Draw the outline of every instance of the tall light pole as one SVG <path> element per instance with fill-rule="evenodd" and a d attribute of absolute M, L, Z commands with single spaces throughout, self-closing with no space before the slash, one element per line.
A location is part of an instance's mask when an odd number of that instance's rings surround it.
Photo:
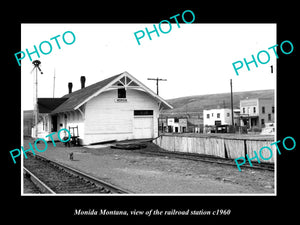
<path fill-rule="evenodd" d="M 31 63 L 35 66 L 34 67 L 32 71 L 35 69 L 36 70 L 35 79 L 34 84 L 35 82 L 35 89 L 34 106 L 34 111 L 35 127 L 35 136 L 37 139 L 38 131 L 38 80 L 37 71 L 39 70 L 42 75 L 43 73 L 39 66 L 42 63 L 38 60 L 35 60 Z"/>
<path fill-rule="evenodd" d="M 161 81 L 167 81 L 167 79 L 155 78 L 148 78 L 148 80 L 156 80 L 157 91 L 157 95 L 159 95 L 159 87 L 158 82 Z"/>

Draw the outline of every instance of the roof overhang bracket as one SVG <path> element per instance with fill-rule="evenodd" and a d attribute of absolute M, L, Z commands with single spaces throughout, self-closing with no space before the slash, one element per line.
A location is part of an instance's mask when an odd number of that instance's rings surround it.
<path fill-rule="evenodd" d="M 78 110 L 80 113 L 83 119 L 84 121 L 85 119 L 85 115 L 83 111 L 79 108 L 78 109 Z"/>

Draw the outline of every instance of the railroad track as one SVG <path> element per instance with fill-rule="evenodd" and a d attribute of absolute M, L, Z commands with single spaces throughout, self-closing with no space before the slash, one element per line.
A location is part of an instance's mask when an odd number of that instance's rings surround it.
<path fill-rule="evenodd" d="M 36 155 L 34 156 L 31 154 L 27 154 L 28 158 L 24 160 L 24 173 L 26 177 L 31 179 L 31 180 L 39 189 L 42 193 L 55 194 L 123 194 L 128 193 L 128 191 L 89 175 L 75 169 L 50 160 L 44 157 Z"/>
<path fill-rule="evenodd" d="M 200 161 L 210 163 L 212 163 L 237 167 L 237 166 L 234 160 L 232 159 L 206 155 L 198 154 L 194 153 L 174 152 L 163 150 L 156 151 L 150 150 L 148 150 L 144 148 L 145 149 L 137 150 L 134 151 L 145 154 L 167 157 L 172 157 L 176 158 L 185 159 L 196 161 Z M 241 169 L 245 168 L 263 170 L 274 171 L 274 164 L 266 163 L 250 162 L 254 165 L 252 167 L 247 161 L 245 164 L 241 166 Z"/>

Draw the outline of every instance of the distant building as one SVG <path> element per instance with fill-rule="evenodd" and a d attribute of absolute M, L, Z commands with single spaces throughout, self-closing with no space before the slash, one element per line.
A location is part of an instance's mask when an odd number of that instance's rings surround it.
<path fill-rule="evenodd" d="M 232 124 L 231 109 L 225 108 L 220 108 L 222 109 L 217 109 L 203 110 L 203 116 L 204 126 L 224 125 L 230 125 Z"/>
<path fill-rule="evenodd" d="M 181 118 L 176 117 L 172 118 L 167 118 L 167 122 L 168 132 L 183 133 L 187 132 L 187 118 Z"/>
<path fill-rule="evenodd" d="M 225 133 L 230 132 L 234 132 L 234 130 L 232 126 L 231 128 L 232 122 L 231 109 L 227 108 L 219 108 L 217 109 L 203 110 L 203 119 L 204 133 L 217 132 Z M 234 121 L 234 126 L 237 126 L 239 123 L 239 118 L 240 110 L 238 109 L 234 109 L 233 112 Z"/>
<path fill-rule="evenodd" d="M 243 126 L 248 126 L 248 128 L 257 127 L 261 128 L 265 127 L 266 123 L 274 123 L 275 115 L 274 99 L 270 98 L 258 98 L 254 99 L 249 99 L 241 100 L 240 103 L 240 125 Z"/>
<path fill-rule="evenodd" d="M 173 133 L 171 132 L 182 133 L 200 133 L 203 129 L 203 124 L 202 113 L 198 112 L 174 112 L 170 113 L 166 112 L 162 112 L 160 115 L 159 120 L 159 131 L 162 132 L 168 132 Z"/>

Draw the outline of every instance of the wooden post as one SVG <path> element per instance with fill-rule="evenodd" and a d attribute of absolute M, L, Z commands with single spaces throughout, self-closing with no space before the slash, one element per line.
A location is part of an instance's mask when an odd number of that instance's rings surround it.
<path fill-rule="evenodd" d="M 231 93 L 231 109 L 232 123 L 233 128 L 234 126 L 234 121 L 233 106 L 233 99 L 232 84 L 232 79 L 230 79 Z"/>

